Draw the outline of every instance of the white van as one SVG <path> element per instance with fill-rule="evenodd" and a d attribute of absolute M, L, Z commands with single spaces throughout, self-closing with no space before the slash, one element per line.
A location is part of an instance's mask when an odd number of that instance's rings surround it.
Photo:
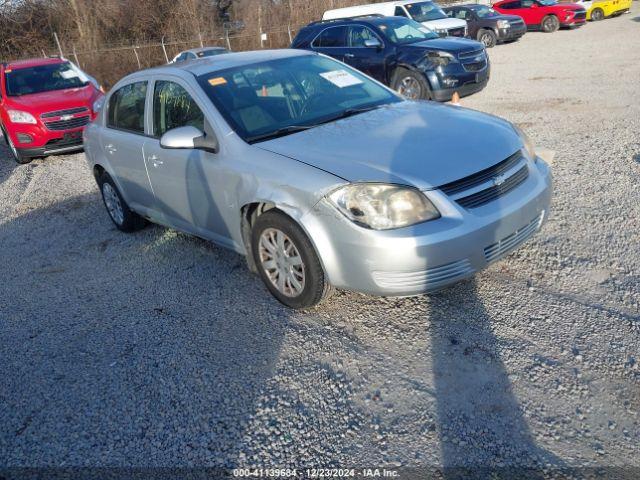
<path fill-rule="evenodd" d="M 323 20 L 329 20 L 341 18 L 351 18 L 361 16 L 378 14 L 385 16 L 401 16 L 410 18 L 422 24 L 428 28 L 436 32 L 441 36 L 448 36 L 465 37 L 467 34 L 467 25 L 465 20 L 454 18 L 449 18 L 437 3 L 428 0 L 424 1 L 399 0 L 373 4 L 369 4 L 331 10 L 326 11 L 323 16 Z"/>

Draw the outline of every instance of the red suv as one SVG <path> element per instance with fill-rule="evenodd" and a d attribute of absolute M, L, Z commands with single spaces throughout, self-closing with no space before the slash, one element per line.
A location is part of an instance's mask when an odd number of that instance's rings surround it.
<path fill-rule="evenodd" d="M 70 62 L 61 58 L 43 58 L 0 64 L 0 127 L 15 159 L 19 163 L 29 163 L 32 158 L 82 149 L 82 133 L 85 126 L 93 119 L 105 96 L 96 82 Z"/>
<path fill-rule="evenodd" d="M 493 4 L 493 8 L 497 11 L 503 14 L 516 15 L 522 17 L 529 30 L 541 30 L 545 32 L 553 32 L 557 30 L 561 27 L 572 27 L 582 25 L 586 23 L 586 10 L 580 5 L 569 3 L 559 3 L 555 0 L 505 0 Z"/>

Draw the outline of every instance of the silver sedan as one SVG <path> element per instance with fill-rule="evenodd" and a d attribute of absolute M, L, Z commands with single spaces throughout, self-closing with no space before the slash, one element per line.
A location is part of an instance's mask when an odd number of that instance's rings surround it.
<path fill-rule="evenodd" d="M 85 152 L 111 218 L 119 230 L 132 233 L 151 221 L 213 241 L 246 256 L 249 268 L 259 274 L 274 297 L 291 308 L 305 308 L 317 304 L 338 288 L 385 296 L 409 296 L 436 290 L 468 277 L 515 249 L 539 229 L 549 214 L 552 175 L 525 135 L 505 120 L 470 110 L 427 102 L 406 101 L 391 90 L 342 63 L 314 53 L 293 50 L 230 53 L 216 58 L 140 71 L 122 79 L 110 92 L 98 117 L 85 131 Z"/>

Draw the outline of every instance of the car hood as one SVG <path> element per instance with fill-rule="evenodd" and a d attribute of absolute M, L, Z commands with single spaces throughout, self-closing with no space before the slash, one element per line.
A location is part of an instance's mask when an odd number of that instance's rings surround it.
<path fill-rule="evenodd" d="M 8 97 L 13 107 L 22 109 L 31 113 L 41 113 L 83 106 L 91 108 L 93 101 L 97 96 L 97 91 L 91 83 L 85 87 L 45 92 Z"/>
<path fill-rule="evenodd" d="M 287 136 L 255 144 L 259 148 L 297 160 L 328 172 L 351 182 L 384 182 L 411 185 L 423 190 L 428 190 L 470 175 L 502 161 L 522 147 L 522 142 L 510 124 L 499 118 L 468 109 L 429 102 L 413 102 L 405 101 Z"/>
<path fill-rule="evenodd" d="M 455 28 L 464 27 L 468 24 L 465 20 L 453 18 L 442 18 L 444 19 L 433 20 L 422 22 L 423 25 L 433 30 L 438 29 L 448 29 Z"/>
<path fill-rule="evenodd" d="M 482 44 L 474 40 L 455 37 L 445 37 L 436 39 L 424 40 L 419 42 L 402 45 L 399 48 L 411 51 L 416 49 L 433 50 L 442 50 L 451 53 L 459 54 L 460 53 L 469 51 L 473 51 L 484 48 Z"/>
<path fill-rule="evenodd" d="M 493 17 L 490 17 L 491 20 L 507 20 L 511 22 L 522 22 L 522 17 L 516 15 L 512 15 L 500 14 Z"/>
<path fill-rule="evenodd" d="M 570 10 L 575 11 L 579 10 L 579 11 L 584 10 L 586 9 L 582 6 L 577 4 L 571 3 L 559 3 L 552 6 L 554 7 L 563 10 Z"/>

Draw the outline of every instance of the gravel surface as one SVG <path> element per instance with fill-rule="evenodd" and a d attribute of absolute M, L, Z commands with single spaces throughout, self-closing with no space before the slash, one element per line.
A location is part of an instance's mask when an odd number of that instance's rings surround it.
<path fill-rule="evenodd" d="M 556 152 L 554 214 L 541 233 L 518 251 L 471 280 L 434 295 L 408 299 L 381 299 L 342 292 L 320 308 L 304 313 L 289 311 L 274 301 L 238 255 L 171 230 L 153 226 L 133 235 L 122 234 L 112 226 L 81 154 L 37 160 L 25 167 L 14 164 L 0 144 L 0 466 L 302 466 L 545 467 L 640 466 L 640 5 L 635 2 L 631 14 L 555 34 L 528 33 L 520 42 L 491 49 L 493 68 L 490 84 L 482 93 L 462 100 L 462 105 L 500 115 L 522 126 L 538 144 Z"/>

